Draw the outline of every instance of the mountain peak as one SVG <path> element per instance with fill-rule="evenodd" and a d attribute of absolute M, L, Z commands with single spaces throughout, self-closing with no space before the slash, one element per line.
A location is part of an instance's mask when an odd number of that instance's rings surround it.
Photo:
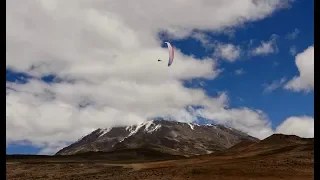
<path fill-rule="evenodd" d="M 138 124 L 129 126 L 128 126 L 99 129 L 96 130 L 71 145 L 60 150 L 57 154 L 60 155 L 66 155 L 96 151 L 103 151 L 105 152 L 124 149 L 132 149 L 145 147 L 160 150 L 168 153 L 182 155 L 187 155 L 206 154 L 210 152 L 222 151 L 244 140 L 257 142 L 259 140 L 233 128 L 221 125 L 211 124 L 204 124 L 202 125 L 194 123 L 187 123 L 162 120 L 149 120 Z"/>

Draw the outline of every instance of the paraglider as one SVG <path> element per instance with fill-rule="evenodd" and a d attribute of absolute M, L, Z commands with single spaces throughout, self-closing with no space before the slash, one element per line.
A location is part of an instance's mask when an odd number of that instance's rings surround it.
<path fill-rule="evenodd" d="M 174 49 L 170 43 L 169 42 L 165 42 L 167 45 L 169 53 L 169 56 L 168 67 L 173 63 L 174 55 Z M 158 62 L 163 60 L 159 59 L 158 58 Z"/>

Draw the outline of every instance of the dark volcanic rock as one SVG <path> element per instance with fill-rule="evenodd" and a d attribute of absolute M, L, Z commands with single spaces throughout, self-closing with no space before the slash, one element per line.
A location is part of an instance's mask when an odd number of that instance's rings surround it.
<path fill-rule="evenodd" d="M 149 121 L 136 125 L 124 127 L 118 127 L 102 129 L 98 129 L 89 134 L 78 141 L 60 150 L 56 155 L 69 155 L 86 152 L 93 152 L 102 151 L 106 152 L 127 149 L 133 149 L 142 148 L 155 149 L 167 153 L 179 155 L 195 155 L 206 154 L 219 151 L 222 151 L 242 141 L 249 141 L 258 142 L 258 139 L 232 128 L 221 125 L 208 124 L 204 125 L 167 121 L 162 120 L 160 121 Z"/>

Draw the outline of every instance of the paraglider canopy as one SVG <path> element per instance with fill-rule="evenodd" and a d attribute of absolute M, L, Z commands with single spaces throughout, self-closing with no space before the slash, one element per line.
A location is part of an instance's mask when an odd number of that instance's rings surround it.
<path fill-rule="evenodd" d="M 173 63 L 174 55 L 174 50 L 172 46 L 169 42 L 165 42 L 167 45 L 169 53 L 169 56 L 168 67 Z"/>
<path fill-rule="evenodd" d="M 168 48 L 169 54 L 168 68 L 173 62 L 174 56 L 174 49 L 170 43 L 168 42 L 163 42 L 166 43 Z M 158 62 L 163 60 L 159 59 L 158 58 Z"/>

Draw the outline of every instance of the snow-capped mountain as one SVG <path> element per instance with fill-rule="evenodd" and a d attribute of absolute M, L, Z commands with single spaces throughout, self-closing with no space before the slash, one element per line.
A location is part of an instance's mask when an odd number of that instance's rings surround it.
<path fill-rule="evenodd" d="M 117 127 L 102 129 L 98 129 L 87 135 L 78 141 L 60 150 L 56 155 L 69 155 L 86 152 L 97 151 L 113 151 L 123 149 L 134 149 L 139 148 L 154 149 L 171 154 L 184 155 L 193 155 L 206 154 L 218 151 L 222 151 L 244 140 L 258 142 L 258 139 L 232 128 L 221 125 L 210 124 L 202 125 L 189 123 L 185 123 L 161 120 L 155 121 L 147 121 L 137 125 L 122 127 Z"/>

